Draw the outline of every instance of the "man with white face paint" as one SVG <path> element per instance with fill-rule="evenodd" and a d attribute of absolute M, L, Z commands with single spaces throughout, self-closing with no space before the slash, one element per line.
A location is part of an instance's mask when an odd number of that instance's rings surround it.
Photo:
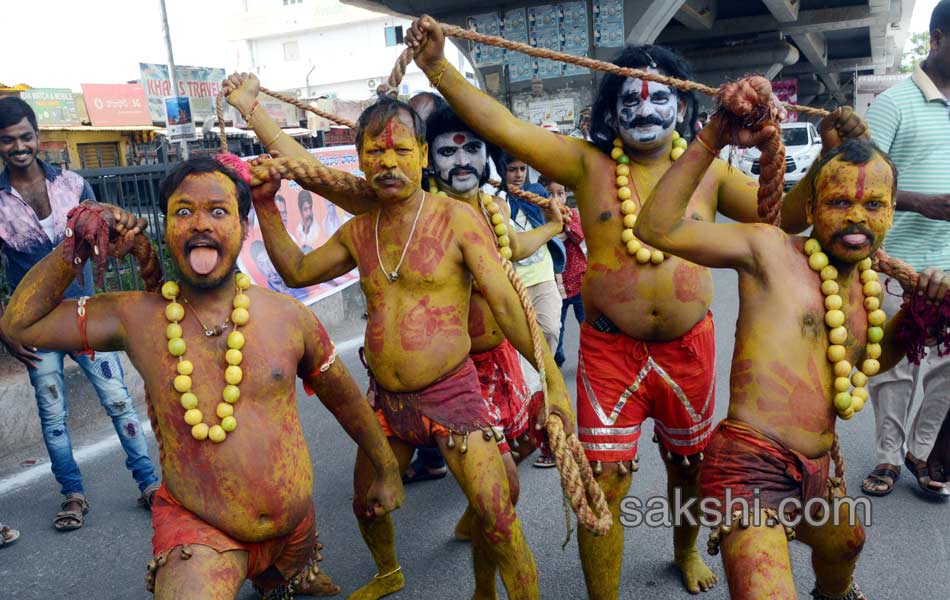
<path fill-rule="evenodd" d="M 480 291 L 473 288 L 470 306 L 468 328 L 472 343 L 470 355 L 478 372 L 483 395 L 496 410 L 500 429 L 504 436 L 498 443 L 506 469 L 513 502 L 517 502 L 519 487 L 516 464 L 532 453 L 536 447 L 536 440 L 528 434 L 540 403 L 531 401 L 531 395 L 525 382 L 516 350 L 505 338 Z M 488 180 L 490 155 L 496 150 L 474 134 L 464 122 L 448 107 L 431 113 L 426 123 L 433 177 L 428 182 L 430 193 L 446 195 L 469 204 L 485 217 L 485 225 L 498 237 L 491 222 L 490 204 L 497 206 L 504 222 L 509 221 L 509 207 L 503 199 L 488 196 L 480 188 Z M 555 208 L 546 212 L 548 224 L 525 232 L 508 232 L 513 261 L 530 255 L 562 230 L 561 213 Z M 472 511 L 470 507 L 456 527 L 456 538 L 468 539 Z M 487 581 L 477 583 L 491 588 L 477 591 L 494 592 L 494 581 Z"/>
<path fill-rule="evenodd" d="M 648 248 L 631 235 L 637 213 L 661 177 L 683 150 L 674 148 L 674 132 L 695 103 L 691 96 L 661 84 L 606 74 L 592 108 L 591 141 L 559 136 L 516 118 L 501 105 L 472 86 L 445 60 L 443 31 L 427 16 L 414 22 L 406 38 L 417 63 L 461 118 L 472 124 L 475 133 L 536 168 L 547 177 L 574 190 L 588 248 L 588 262 L 582 292 L 585 309 L 578 365 L 578 434 L 615 516 L 631 482 L 631 471 L 636 470 L 641 425 L 649 417 L 654 419 L 654 432 L 667 470 L 669 498 L 679 497 L 680 506 L 699 495 L 698 478 L 703 449 L 711 433 L 715 389 L 714 338 L 711 314 L 712 278 L 708 269 Z M 757 182 L 716 159 L 698 186 L 686 213 L 690 218 L 713 221 L 718 211 L 739 222 L 757 222 Z M 599 538 L 579 527 L 577 539 L 590 599 L 615 599 L 618 595 L 624 532 L 618 517 L 610 531 Z M 674 561 L 689 592 L 710 590 L 717 580 L 694 546 L 700 529 L 687 523 L 674 527 Z M 621 67 L 650 68 L 663 75 L 690 80 L 689 68 L 683 58 L 668 49 L 649 45 L 627 47 L 613 63 Z M 797 232 L 806 227 L 805 204 L 812 183 L 809 175 L 785 197 L 781 223 L 788 231 Z M 822 133 L 855 131 L 851 109 L 839 109 L 822 123 Z"/>

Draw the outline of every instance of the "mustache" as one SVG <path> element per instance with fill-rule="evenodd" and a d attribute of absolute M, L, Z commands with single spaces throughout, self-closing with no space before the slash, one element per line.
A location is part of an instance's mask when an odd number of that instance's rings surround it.
<path fill-rule="evenodd" d="M 458 166 L 451 169 L 448 174 L 448 180 L 450 181 L 457 175 L 466 174 L 470 174 L 478 176 L 478 172 L 473 167 L 466 165 Z"/>
<path fill-rule="evenodd" d="M 31 155 L 34 153 L 32 151 L 27 149 L 27 150 L 18 151 L 12 152 L 9 153 L 10 156 L 19 156 L 23 155 L 26 156 Z"/>
<path fill-rule="evenodd" d="M 196 247 L 201 246 L 211 247 L 220 252 L 221 246 L 219 242 L 211 236 L 207 234 L 198 234 L 188 240 L 185 244 L 185 251 L 189 252 Z"/>
<path fill-rule="evenodd" d="M 648 115 L 647 116 L 635 117 L 630 123 L 631 128 L 635 128 L 653 125 L 664 127 L 665 123 L 658 115 Z"/>
<path fill-rule="evenodd" d="M 376 175 L 372 178 L 374 183 L 391 181 L 393 180 L 401 182 L 408 185 L 410 182 L 406 176 L 394 170 L 390 170 Z"/>
<path fill-rule="evenodd" d="M 837 232 L 832 236 L 835 241 L 841 240 L 845 235 L 862 234 L 867 238 L 869 242 L 873 244 L 875 237 L 870 231 L 863 227 L 858 225 L 853 225 Z"/>

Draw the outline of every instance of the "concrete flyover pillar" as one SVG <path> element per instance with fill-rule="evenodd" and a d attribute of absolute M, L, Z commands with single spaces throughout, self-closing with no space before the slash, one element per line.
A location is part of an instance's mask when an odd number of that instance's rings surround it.
<path fill-rule="evenodd" d="M 684 4 L 685 0 L 626 0 L 624 6 L 624 19 L 629 28 L 626 39 L 626 44 L 646 44 L 653 43 L 659 35 Z"/>

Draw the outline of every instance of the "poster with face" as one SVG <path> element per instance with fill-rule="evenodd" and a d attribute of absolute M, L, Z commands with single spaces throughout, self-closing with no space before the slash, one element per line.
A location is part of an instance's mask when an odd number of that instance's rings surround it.
<path fill-rule="evenodd" d="M 288 232 L 305 254 L 323 244 L 352 216 L 322 197 L 303 189 L 295 182 L 283 180 L 275 201 Z M 356 270 L 325 283 L 298 289 L 290 288 L 280 277 L 267 254 L 256 216 L 252 208 L 249 218 L 248 235 L 237 261 L 239 268 L 250 275 L 255 284 L 295 298 L 308 305 L 342 290 L 358 281 L 358 274 Z M 363 176 L 358 167 L 358 157 L 353 145 L 308 150 L 329 167 Z"/>

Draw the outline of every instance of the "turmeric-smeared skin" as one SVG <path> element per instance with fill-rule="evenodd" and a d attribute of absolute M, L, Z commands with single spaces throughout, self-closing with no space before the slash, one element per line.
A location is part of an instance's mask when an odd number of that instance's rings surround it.
<path fill-rule="evenodd" d="M 523 355 L 534 357 L 525 313 L 504 271 L 493 237 L 471 205 L 425 193 L 421 187 L 421 171 L 427 161 L 427 145 L 418 143 L 409 113 L 401 111 L 373 129 L 368 127 L 361 141 L 360 166 L 379 198 L 379 210 L 359 215 L 345 223 L 325 245 L 304 256 L 284 228 L 273 202 L 255 203 L 267 249 L 278 271 L 290 285 L 310 285 L 358 268 L 368 310 L 364 355 L 380 387 L 395 392 L 421 391 L 463 362 L 472 348 L 468 327 L 468 311 L 473 277 L 503 333 Z M 480 572 L 498 569 L 511 597 L 533 598 L 538 595 L 536 569 L 517 520 L 509 493 L 505 470 L 493 440 L 486 443 L 478 432 L 469 436 L 467 453 L 442 448 L 447 462 L 476 511 L 488 541 L 490 564 L 476 566 Z M 377 598 L 403 586 L 401 574 L 389 574 L 397 567 L 392 524 L 387 518 L 372 520 L 356 509 L 364 539 L 373 554 L 379 577 L 355 593 L 352 598 Z M 572 428 L 572 413 L 562 377 L 548 348 L 542 350 L 553 410 Z M 402 441 L 391 439 L 390 444 L 402 462 L 408 461 Z M 394 281 L 384 275 L 396 269 L 405 248 L 405 258 Z M 356 486 L 362 481 L 358 463 Z M 414 236 L 409 235 L 418 214 Z"/>
<path fill-rule="evenodd" d="M 766 225 L 714 224 L 697 222 L 685 216 L 693 189 L 703 178 L 712 158 L 701 148 L 691 147 L 660 183 L 638 219 L 636 235 L 662 249 L 709 266 L 734 268 L 739 274 L 740 303 L 730 385 L 729 417 L 749 424 L 782 445 L 813 459 L 830 451 L 835 436 L 836 412 L 832 403 L 834 374 L 826 353 L 829 346 L 820 276 L 809 267 L 803 240 Z M 808 204 L 814 233 L 835 269 L 847 327 L 846 360 L 859 366 L 866 356 L 867 316 L 857 262 L 871 255 L 881 244 L 894 216 L 893 173 L 882 157 L 875 154 L 865 165 L 853 165 L 836 156 L 822 169 L 816 180 L 817 197 Z M 781 527 L 734 527 L 722 537 L 721 551 L 732 598 L 797 598 L 791 574 L 786 537 Z M 812 527 L 798 526 L 796 538 L 812 547 L 817 590 L 829 596 L 842 595 L 850 587 L 857 557 L 865 540 L 861 525 L 849 526 L 844 512 L 839 526 Z M 894 342 L 894 333 L 904 313 L 893 315 L 885 326 L 881 370 L 894 366 L 903 352 Z M 920 276 L 929 280 L 917 289 L 931 299 L 942 299 L 950 282 L 944 273 L 924 271 Z M 716 136 L 718 124 L 716 117 L 701 137 L 714 149 L 725 142 Z M 740 144 L 753 146 L 760 132 L 741 131 Z M 861 231 L 866 241 L 846 243 L 843 236 Z"/>
<path fill-rule="evenodd" d="M 244 374 L 234 413 L 239 425 L 222 444 L 195 440 L 183 418 L 180 395 L 172 386 L 177 360 L 166 351 L 166 300 L 156 293 L 128 292 L 101 294 L 89 299 L 86 305 L 88 341 L 95 350 L 125 350 L 143 378 L 154 413 L 155 433 L 161 440 L 163 477 L 168 490 L 188 510 L 235 539 L 254 543 L 290 533 L 311 509 L 313 476 L 309 454 L 299 420 L 295 392 L 297 375 L 303 378 L 351 436 L 370 455 L 377 474 L 367 502 L 377 514 L 396 507 L 402 502 L 402 488 L 395 462 L 376 419 L 342 361 L 336 361 L 324 372 L 319 371 L 332 352 L 332 343 L 318 320 L 306 307 L 281 295 L 253 286 L 248 291 L 251 319 L 241 330 L 246 339 L 241 366 Z M 181 275 L 181 293 L 206 322 L 222 323 L 230 312 L 235 289 L 230 274 L 244 235 L 233 184 L 220 173 L 189 175 L 169 201 L 165 241 Z M 9 335 L 29 344 L 59 350 L 81 350 L 82 344 L 76 321 L 76 300 L 60 301 L 74 274 L 60 246 L 31 271 L 16 291 L 0 324 Z M 189 314 L 180 322 L 187 345 L 185 357 L 194 364 L 193 387 L 206 423 L 216 423 L 215 413 L 224 385 L 226 337 L 206 337 L 195 319 Z M 207 570 L 225 590 L 237 573 L 244 577 L 238 561 L 222 558 L 206 565 L 198 554 L 185 561 L 172 560 L 159 571 L 158 584 L 172 590 L 195 571 Z M 219 243 L 219 258 L 212 273 L 200 277 L 189 267 L 185 243 L 199 233 Z"/>

